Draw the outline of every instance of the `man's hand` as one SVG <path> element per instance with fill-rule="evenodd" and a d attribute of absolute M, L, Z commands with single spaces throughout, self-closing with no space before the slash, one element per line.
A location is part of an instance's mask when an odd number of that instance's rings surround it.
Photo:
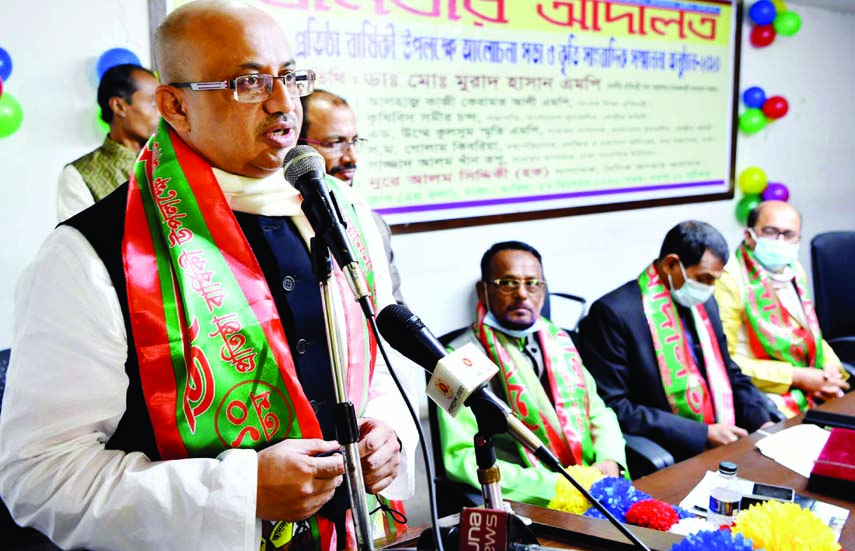
<path fill-rule="evenodd" d="M 256 517 L 271 520 L 299 521 L 307 518 L 319 510 L 333 495 L 336 488 L 342 483 L 345 470 L 342 455 L 337 453 L 327 457 L 314 457 L 319 454 L 332 452 L 340 449 L 338 442 L 315 439 L 286 439 L 258 453 L 258 467 Z"/>
<path fill-rule="evenodd" d="M 824 369 L 806 368 L 793 368 L 793 386 L 802 389 L 805 393 L 818 399 L 825 400 L 842 396 L 845 390 L 849 389 L 849 384 L 841 377 L 838 366 L 828 366 Z"/>
<path fill-rule="evenodd" d="M 619 466 L 615 461 L 611 460 L 604 460 L 606 461 L 597 462 L 591 466 L 601 471 L 604 475 L 614 477 L 620 477 L 620 470 Z"/>
<path fill-rule="evenodd" d="M 838 397 L 842 397 L 846 391 L 850 389 L 850 384 L 844 379 L 842 374 L 843 368 L 839 363 L 834 364 L 826 364 L 823 370 L 824 375 L 828 378 L 825 387 L 824 391 L 822 391 L 823 399 L 828 399 Z"/>
<path fill-rule="evenodd" d="M 733 442 L 748 435 L 746 430 L 735 426 L 721 423 L 715 423 L 708 426 L 707 447 L 712 448 Z"/>
<path fill-rule="evenodd" d="M 372 418 L 364 418 L 359 420 L 360 438 L 358 445 L 366 491 L 372 494 L 376 494 L 390 485 L 396 476 L 402 461 L 400 450 L 400 444 L 393 429 L 383 422 Z"/>

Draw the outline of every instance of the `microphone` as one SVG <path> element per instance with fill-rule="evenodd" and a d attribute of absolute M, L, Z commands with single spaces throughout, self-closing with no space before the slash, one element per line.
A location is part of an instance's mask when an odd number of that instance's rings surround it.
<path fill-rule="evenodd" d="M 432 376 L 428 383 L 427 394 L 439 407 L 454 417 L 463 404 L 477 411 L 477 406 L 486 405 L 493 411 L 498 411 L 499 415 L 491 418 L 490 423 L 499 423 L 498 432 L 507 432 L 518 442 L 530 451 L 554 472 L 561 472 L 562 466 L 557 457 L 522 422 L 512 411 L 506 403 L 499 398 L 487 387 L 487 383 L 499 370 L 491 360 L 473 345 L 469 344 L 449 354 L 442 345 L 419 318 L 404 305 L 392 304 L 383 308 L 377 317 L 377 326 L 384 339 L 396 350 L 428 371 Z"/>
<path fill-rule="evenodd" d="M 345 275 L 355 297 L 362 303 L 364 308 L 368 305 L 371 316 L 370 301 L 361 299 L 371 296 L 358 261 L 353 252 L 350 241 L 345 231 L 346 225 L 334 197 L 330 195 L 325 179 L 325 160 L 313 147 L 302 145 L 294 148 L 288 152 L 284 160 L 284 169 L 285 179 L 300 192 L 303 198 L 301 207 L 316 234 L 323 237 L 333 256 Z"/>

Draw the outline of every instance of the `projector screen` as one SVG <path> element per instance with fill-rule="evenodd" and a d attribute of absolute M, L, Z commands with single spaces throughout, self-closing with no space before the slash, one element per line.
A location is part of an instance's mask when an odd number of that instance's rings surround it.
<path fill-rule="evenodd" d="M 355 185 L 377 211 L 399 232 L 733 197 L 734 131 L 739 28 L 736 0 L 252 0 L 248 2 L 270 13 L 284 26 L 299 67 L 316 70 L 318 87 L 343 96 L 355 110 L 360 137 L 368 139 L 360 149 Z M 182 5 L 184 0 L 170 0 L 167 9 Z"/>

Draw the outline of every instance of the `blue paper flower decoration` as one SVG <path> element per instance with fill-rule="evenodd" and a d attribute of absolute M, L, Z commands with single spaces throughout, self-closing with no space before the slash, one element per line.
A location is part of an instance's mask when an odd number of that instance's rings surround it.
<path fill-rule="evenodd" d="M 729 530 L 718 530 L 716 531 L 705 531 L 690 535 L 672 546 L 670 551 L 754 551 L 751 540 L 744 538 L 741 534 L 733 535 Z"/>
<path fill-rule="evenodd" d="M 622 522 L 626 522 L 626 512 L 635 502 L 652 499 L 649 495 L 634 488 L 631 482 L 623 478 L 607 477 L 594 483 L 589 492 L 597 499 L 615 516 Z M 587 510 L 584 515 L 591 518 L 605 519 L 605 517 L 600 511 L 592 507 Z"/>

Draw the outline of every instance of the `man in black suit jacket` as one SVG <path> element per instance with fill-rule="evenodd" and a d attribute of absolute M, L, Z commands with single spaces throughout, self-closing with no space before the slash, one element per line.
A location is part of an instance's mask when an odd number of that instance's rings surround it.
<path fill-rule="evenodd" d="M 581 326 L 583 341 L 582 354 L 584 363 L 596 380 L 599 393 L 617 415 L 624 433 L 646 436 L 665 448 L 679 461 L 693 456 L 708 448 L 726 444 L 771 423 L 764 398 L 729 356 L 715 300 L 712 296 L 713 284 L 721 275 L 728 256 L 727 244 L 719 232 L 704 222 L 686 221 L 668 231 L 658 258 L 635 280 L 630 281 L 595 301 Z"/>

